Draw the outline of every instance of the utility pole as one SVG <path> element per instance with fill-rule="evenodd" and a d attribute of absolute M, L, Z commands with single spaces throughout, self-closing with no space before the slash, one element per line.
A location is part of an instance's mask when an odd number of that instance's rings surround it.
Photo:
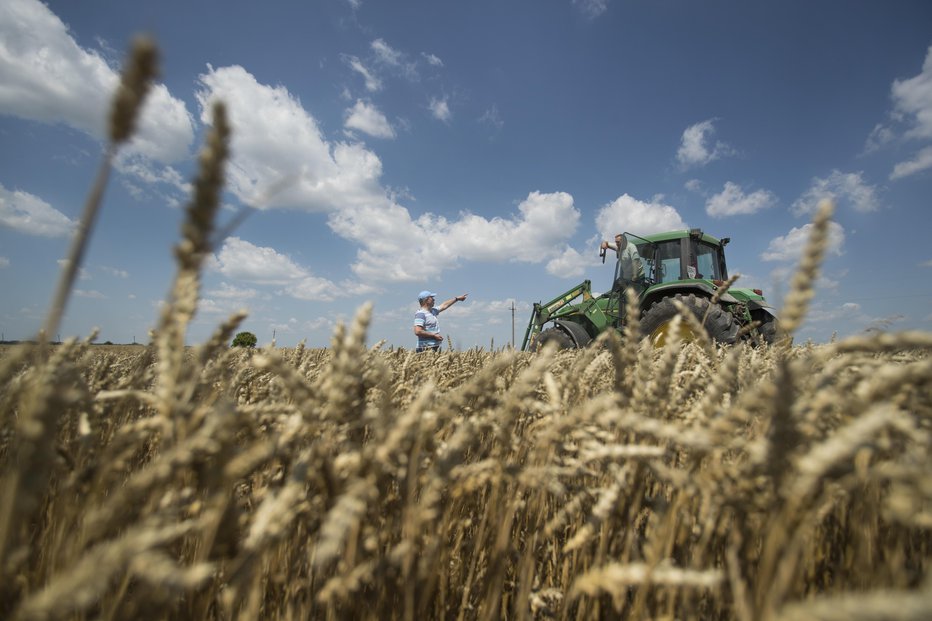
<path fill-rule="evenodd" d="M 511 306 L 512 324 L 512 341 L 511 339 L 512 350 L 516 349 L 515 348 L 515 304 L 513 299 Z"/>

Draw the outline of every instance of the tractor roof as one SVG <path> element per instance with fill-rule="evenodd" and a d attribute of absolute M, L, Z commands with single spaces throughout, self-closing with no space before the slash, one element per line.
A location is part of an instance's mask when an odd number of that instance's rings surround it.
<path fill-rule="evenodd" d="M 652 234 L 643 236 L 643 239 L 653 242 L 660 242 L 684 238 L 690 236 L 692 232 L 696 232 L 703 241 L 716 245 L 721 243 L 720 239 L 704 233 L 697 229 L 688 230 L 689 229 L 678 230 Z"/>

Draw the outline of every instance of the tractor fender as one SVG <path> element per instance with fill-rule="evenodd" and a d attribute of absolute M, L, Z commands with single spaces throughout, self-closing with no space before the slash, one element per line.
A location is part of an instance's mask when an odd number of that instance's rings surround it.
<path fill-rule="evenodd" d="M 701 281 L 688 283 L 675 282 L 652 288 L 643 298 L 640 303 L 641 311 L 643 312 L 658 300 L 680 294 L 686 295 L 693 294 L 703 297 L 711 298 L 715 293 L 716 289 L 712 285 Z M 735 303 L 738 301 L 726 292 L 719 298 L 726 303 Z"/>
<path fill-rule="evenodd" d="M 567 334 L 573 341 L 578 349 L 586 346 L 592 339 L 584 327 L 575 321 L 561 320 L 554 320 L 554 325 Z"/>
<path fill-rule="evenodd" d="M 776 317 L 776 311 L 770 306 L 765 303 L 759 300 L 749 300 L 747 303 L 748 309 L 751 311 L 761 311 L 774 317 Z"/>

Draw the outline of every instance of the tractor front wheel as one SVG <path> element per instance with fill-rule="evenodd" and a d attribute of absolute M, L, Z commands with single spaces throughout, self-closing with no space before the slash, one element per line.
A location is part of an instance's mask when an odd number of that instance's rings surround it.
<path fill-rule="evenodd" d="M 778 320 L 768 313 L 762 312 L 756 312 L 752 311 L 752 319 L 762 322 L 757 328 L 757 334 L 764 343 L 771 345 L 777 340 Z"/>
<path fill-rule="evenodd" d="M 725 344 L 735 344 L 739 327 L 732 315 L 717 304 L 713 304 L 706 298 L 691 294 L 687 295 L 677 294 L 675 296 L 662 299 L 649 307 L 642 317 L 640 326 L 643 335 L 647 336 L 655 347 L 663 347 L 670 336 L 672 322 L 678 312 L 673 300 L 678 300 L 701 322 L 705 319 L 704 328 L 708 336 L 714 341 Z M 686 322 L 682 322 L 680 328 L 680 338 L 685 341 L 694 340 L 697 336 Z"/>
<path fill-rule="evenodd" d="M 542 348 L 549 343 L 555 343 L 558 350 L 569 349 L 575 348 L 576 346 L 571 337 L 559 328 L 552 327 L 540 332 L 533 340 L 535 350 Z"/>

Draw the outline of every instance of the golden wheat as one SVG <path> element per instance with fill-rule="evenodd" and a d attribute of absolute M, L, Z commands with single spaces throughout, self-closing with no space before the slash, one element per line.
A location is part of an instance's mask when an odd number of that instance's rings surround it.
<path fill-rule="evenodd" d="M 201 346 L 183 346 L 197 302 L 202 262 L 210 250 L 229 132 L 219 106 L 175 256 L 179 268 L 150 347 L 104 347 L 87 340 L 0 349 L 0 617 L 16 619 L 162 618 L 201 619 L 586 619 L 590 618 L 763 619 L 809 618 L 920 619 L 932 611 L 932 459 L 932 335 L 920 332 L 859 336 L 827 344 L 716 347 L 690 312 L 680 313 L 663 351 L 640 339 L 634 292 L 626 293 L 632 320 L 622 334 L 607 333 L 581 352 L 445 351 L 435 357 L 366 343 L 373 308 L 363 305 L 349 326 L 338 325 L 329 348 L 230 348 L 227 344 L 245 315 L 236 312 Z M 784 309 L 783 336 L 791 337 L 804 317 L 826 240 L 830 208 L 823 207 Z M 700 337 L 688 343 L 679 334 L 684 325 Z"/>

